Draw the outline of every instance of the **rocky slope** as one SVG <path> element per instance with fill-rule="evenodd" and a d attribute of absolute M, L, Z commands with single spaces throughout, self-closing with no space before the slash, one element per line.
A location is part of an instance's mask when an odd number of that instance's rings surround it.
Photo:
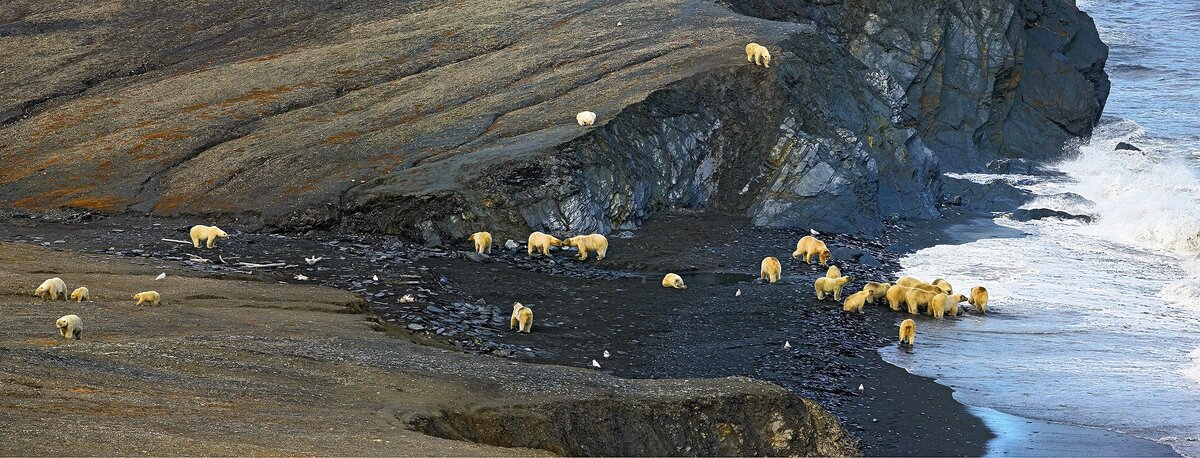
<path fill-rule="evenodd" d="M 143 4 L 110 0 L 90 3 L 16 1 L 0 6 L 0 55 L 8 64 L 0 77 L 0 201 L 9 206 L 45 211 L 61 208 L 192 216 L 266 230 L 334 229 L 393 233 L 437 244 L 485 227 L 513 239 L 533 228 L 566 233 L 631 229 L 665 208 L 704 208 L 749 215 L 758 225 L 812 227 L 840 232 L 878 234 L 886 217 L 934 218 L 942 170 L 982 170 L 992 158 L 1051 158 L 1068 137 L 1089 134 L 1109 90 L 1103 67 L 1107 52 L 1088 17 L 1063 0 L 912 1 L 854 0 L 609 1 L 311 2 L 168 1 Z M 746 64 L 741 48 L 751 40 L 767 45 L 775 57 L 770 69 Z M 574 113 L 587 109 L 600 115 L 594 129 L 574 125 Z"/>

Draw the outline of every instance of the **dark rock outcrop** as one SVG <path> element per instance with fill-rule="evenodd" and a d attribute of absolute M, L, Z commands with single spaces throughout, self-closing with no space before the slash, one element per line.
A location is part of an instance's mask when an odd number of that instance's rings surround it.
<path fill-rule="evenodd" d="M 658 398 L 641 400 L 621 399 L 560 402 L 537 405 L 496 406 L 443 412 L 439 415 L 416 418 L 409 424 L 416 430 L 433 436 L 499 446 L 541 449 L 565 456 L 848 456 L 858 455 L 853 442 L 830 413 L 810 401 L 798 399 L 780 388 L 753 394 L 737 394 L 682 398 L 677 400 Z"/>
<path fill-rule="evenodd" d="M 1120 150 L 1131 151 L 1139 151 L 1137 152 L 1143 151 L 1135 145 L 1125 142 L 1118 142 L 1114 149 L 1120 151 Z"/>
<path fill-rule="evenodd" d="M 663 208 L 687 208 L 746 214 L 758 225 L 809 227 L 832 232 L 878 234 L 883 217 L 934 218 L 941 170 L 981 170 L 994 157 L 1050 158 L 1059 152 L 1062 140 L 1091 132 L 1109 88 L 1103 67 L 1106 51 L 1088 17 L 1063 0 L 1000 0 L 937 2 L 732 0 L 727 6 L 698 0 L 587 2 L 583 1 L 353 2 L 159 2 L 152 8 L 110 0 L 94 8 L 23 1 L 1 10 L 0 43 L 25 51 L 0 78 L 0 199 L 6 206 L 43 211 L 64 207 L 104 212 L 146 212 L 232 222 L 243 228 L 290 231 L 325 229 L 394 233 L 433 244 L 450 243 L 481 227 L 517 239 L 532 228 L 567 233 L 632 229 Z M 767 44 L 775 56 L 770 69 L 745 63 L 742 48 L 749 40 Z M 600 115 L 595 128 L 578 127 L 572 117 L 585 108 Z"/>
<path fill-rule="evenodd" d="M 1057 210 L 1042 208 L 1034 208 L 1032 209 L 1019 209 L 1012 212 L 1010 218 L 1017 221 L 1027 221 L 1051 218 L 1066 220 L 1076 220 L 1085 223 L 1092 223 L 1093 217 L 1089 215 L 1079 215 Z"/>

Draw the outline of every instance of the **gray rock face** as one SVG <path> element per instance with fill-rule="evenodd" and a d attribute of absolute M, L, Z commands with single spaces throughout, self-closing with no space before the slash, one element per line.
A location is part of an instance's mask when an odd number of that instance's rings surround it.
<path fill-rule="evenodd" d="M 519 241 L 532 229 L 564 234 L 629 231 L 666 208 L 705 209 L 749 216 L 757 225 L 809 227 L 832 232 L 878 234 L 884 215 L 932 219 L 942 170 L 981 170 L 995 157 L 1049 158 L 1070 136 L 1087 135 L 1098 117 L 1109 87 L 1102 69 L 1106 52 L 1088 18 L 1063 0 L 793 2 L 780 0 L 734 0 L 729 7 L 702 0 L 589 2 L 469 1 L 452 5 L 276 2 L 232 6 L 167 0 L 148 10 L 109 0 L 106 8 L 42 8 L 38 2 L 19 2 L 0 39 L 5 46 L 30 50 L 0 77 L 0 199 L 6 205 L 44 211 L 65 208 L 189 217 L 254 230 L 300 231 L 318 229 L 393 233 L 431 245 L 447 244 L 479 229 Z M 768 46 L 774 57 L 770 69 L 745 63 L 742 47 L 751 40 Z M 595 127 L 578 127 L 573 114 L 586 109 L 599 114 Z"/>

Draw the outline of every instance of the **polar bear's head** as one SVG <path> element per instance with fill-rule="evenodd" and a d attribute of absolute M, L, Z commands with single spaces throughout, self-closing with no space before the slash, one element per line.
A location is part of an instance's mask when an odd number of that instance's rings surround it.
<path fill-rule="evenodd" d="M 60 329 L 60 332 L 68 327 L 68 323 L 65 317 L 63 318 L 59 318 L 56 322 L 56 327 Z"/>
<path fill-rule="evenodd" d="M 831 254 L 829 250 L 825 249 L 819 253 L 819 258 L 821 265 L 825 266 L 831 258 Z"/>
<path fill-rule="evenodd" d="M 519 302 L 514 302 L 513 307 L 513 309 L 514 313 L 520 310 L 524 306 Z"/>
<path fill-rule="evenodd" d="M 228 238 L 228 234 L 224 231 L 218 228 L 214 227 L 214 228 L 216 232 L 216 236 L 222 238 Z"/>
<path fill-rule="evenodd" d="M 44 284 L 35 289 L 34 296 L 41 296 L 47 293 L 48 291 L 48 285 Z"/>

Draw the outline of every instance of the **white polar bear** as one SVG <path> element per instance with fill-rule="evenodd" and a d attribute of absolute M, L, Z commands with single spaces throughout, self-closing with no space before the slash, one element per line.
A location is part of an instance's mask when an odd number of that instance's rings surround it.
<path fill-rule="evenodd" d="M 63 316 L 56 321 L 56 326 L 59 330 L 61 335 L 64 339 L 72 339 L 77 340 L 81 339 L 83 328 L 81 318 L 74 314 Z"/>
<path fill-rule="evenodd" d="M 227 238 L 228 234 L 216 226 L 195 225 L 190 230 L 190 234 L 191 240 L 195 248 L 200 248 L 200 241 L 205 239 L 207 248 L 214 248 L 214 243 L 217 238 Z"/>
<path fill-rule="evenodd" d="M 34 295 L 45 299 L 56 300 L 61 299 L 66 300 L 68 299 L 67 290 L 65 283 L 60 277 L 54 277 L 44 281 L 40 286 L 35 289 Z"/>
<path fill-rule="evenodd" d="M 589 111 L 583 111 L 578 113 L 576 117 L 577 123 L 581 126 L 593 126 L 596 119 L 596 113 Z"/>

